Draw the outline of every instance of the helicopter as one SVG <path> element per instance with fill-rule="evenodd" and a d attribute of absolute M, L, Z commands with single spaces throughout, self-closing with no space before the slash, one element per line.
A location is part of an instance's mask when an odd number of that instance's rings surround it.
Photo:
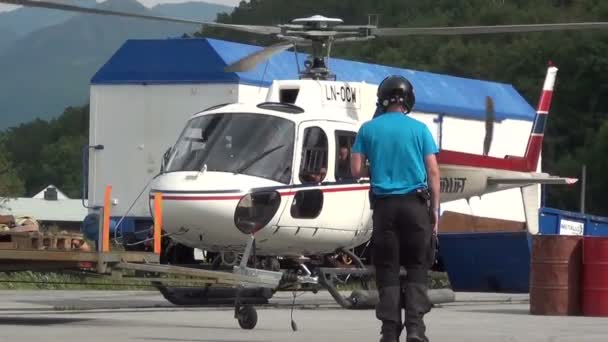
<path fill-rule="evenodd" d="M 150 186 L 149 199 L 161 193 L 163 202 L 163 231 L 179 244 L 217 254 L 223 265 L 236 265 L 240 256 L 253 244 L 256 255 L 267 261 L 264 268 L 280 270 L 279 258 L 299 265 L 310 256 L 327 255 L 339 250 L 347 251 L 370 241 L 372 229 L 372 209 L 369 202 L 370 180 L 352 178 L 349 169 L 349 153 L 361 123 L 372 119 L 376 109 L 376 85 L 338 80 L 329 65 L 332 46 L 336 44 L 362 42 L 385 37 L 443 35 L 450 36 L 597 29 L 608 29 L 608 22 L 450 27 L 378 27 L 374 25 L 343 25 L 343 20 L 319 15 L 294 19 L 291 23 L 271 26 L 224 24 L 90 8 L 50 1 L 22 0 L 0 0 L 1 3 L 102 15 L 107 15 L 199 25 L 274 37 L 281 41 L 225 66 L 225 72 L 238 72 L 250 70 L 278 53 L 302 46 L 310 47 L 310 55 L 304 62 L 298 79 L 274 81 L 268 91 L 265 101 L 260 103 L 230 103 L 206 109 L 192 116 L 185 124 L 182 133 L 164 155 L 161 170 Z M 448 202 L 515 188 L 522 188 L 527 219 L 534 221 L 536 202 L 533 188 L 539 184 L 574 184 L 578 179 L 553 176 L 537 171 L 546 124 L 558 68 L 549 65 L 536 115 L 524 156 L 489 157 L 493 131 L 493 100 L 487 99 L 487 121 L 483 155 L 442 149 L 437 156 L 441 175 L 441 203 Z"/>

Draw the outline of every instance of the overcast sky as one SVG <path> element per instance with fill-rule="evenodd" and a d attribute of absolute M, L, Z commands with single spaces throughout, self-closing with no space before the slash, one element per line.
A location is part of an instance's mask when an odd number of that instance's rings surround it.
<path fill-rule="evenodd" d="M 159 3 L 177 3 L 195 1 L 202 1 L 210 3 L 215 3 L 227 5 L 232 6 L 236 6 L 241 0 L 137 0 L 146 6 L 150 7 L 155 5 Z M 17 8 L 17 6 L 2 4 L 0 6 L 0 11 L 11 10 Z M 97 2 L 102 2 L 106 0 L 97 0 Z"/>

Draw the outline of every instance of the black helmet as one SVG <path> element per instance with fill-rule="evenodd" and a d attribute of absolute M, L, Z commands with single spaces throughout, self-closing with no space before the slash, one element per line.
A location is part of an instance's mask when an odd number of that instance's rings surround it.
<path fill-rule="evenodd" d="M 385 110 L 390 105 L 396 103 L 402 104 L 406 110 L 405 113 L 409 113 L 413 109 L 415 102 L 415 96 L 412 84 L 404 77 L 396 75 L 392 75 L 384 79 L 379 86 L 377 92 L 378 106 Z"/>

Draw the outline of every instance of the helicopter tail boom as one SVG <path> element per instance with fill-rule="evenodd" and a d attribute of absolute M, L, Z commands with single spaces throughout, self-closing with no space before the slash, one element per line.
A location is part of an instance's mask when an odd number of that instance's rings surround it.
<path fill-rule="evenodd" d="M 548 114 L 552 100 L 552 96 L 558 68 L 550 64 L 548 68 L 543 88 L 538 105 L 536 115 L 528 141 L 524 156 L 507 156 L 504 158 L 499 158 L 482 155 L 446 150 L 441 150 L 438 159 L 440 163 L 445 164 L 477 167 L 525 172 L 536 172 L 541 152 L 545 128 L 547 121 Z"/>

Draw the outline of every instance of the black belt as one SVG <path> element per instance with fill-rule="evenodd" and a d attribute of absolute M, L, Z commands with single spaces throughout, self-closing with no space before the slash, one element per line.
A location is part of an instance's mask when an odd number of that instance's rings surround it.
<path fill-rule="evenodd" d="M 370 189 L 369 194 L 370 206 L 372 210 L 374 208 L 374 204 L 377 200 L 390 199 L 404 199 L 412 197 L 418 197 L 422 201 L 428 205 L 430 205 L 431 196 L 430 192 L 428 188 L 419 188 L 408 193 L 402 194 L 394 194 L 380 195 L 374 194 L 371 188 Z"/>
<path fill-rule="evenodd" d="M 382 195 L 374 194 L 372 190 L 370 188 L 370 194 L 376 198 L 378 199 L 383 198 L 403 198 L 413 196 L 422 196 L 426 198 L 430 199 L 430 191 L 426 188 L 419 188 L 410 192 L 402 194 L 388 194 Z"/>

